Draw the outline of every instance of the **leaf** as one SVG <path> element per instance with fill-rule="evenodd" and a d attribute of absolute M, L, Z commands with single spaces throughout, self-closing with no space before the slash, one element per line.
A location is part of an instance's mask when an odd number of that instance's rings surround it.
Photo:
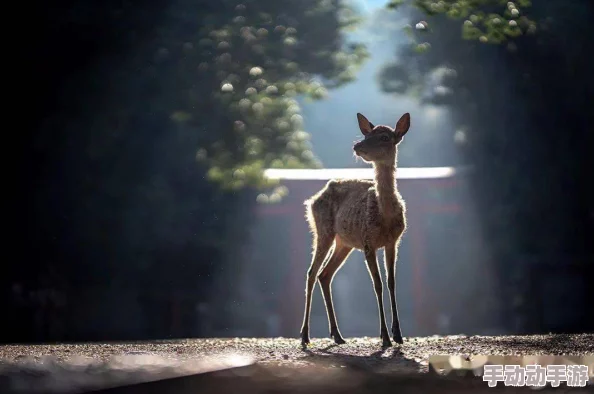
<path fill-rule="evenodd" d="M 392 0 L 387 4 L 387 8 L 395 10 L 396 9 L 403 5 L 406 2 L 403 0 Z"/>

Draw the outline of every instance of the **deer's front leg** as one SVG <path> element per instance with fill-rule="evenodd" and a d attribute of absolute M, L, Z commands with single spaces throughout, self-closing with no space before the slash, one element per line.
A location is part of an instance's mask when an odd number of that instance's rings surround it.
<path fill-rule="evenodd" d="M 397 307 L 395 295 L 395 282 L 396 250 L 396 244 L 385 246 L 385 266 L 392 312 L 392 331 L 393 339 L 397 344 L 402 344 L 403 340 L 401 332 Z"/>
<path fill-rule="evenodd" d="M 379 267 L 375 250 L 369 246 L 365 246 L 364 252 L 368 269 L 373 282 L 374 288 L 376 295 L 380 318 L 380 333 L 382 340 L 382 346 L 387 347 L 392 345 L 387 328 L 383 305 L 383 294 L 382 296 L 383 286 L 381 276 L 379 272 Z"/>

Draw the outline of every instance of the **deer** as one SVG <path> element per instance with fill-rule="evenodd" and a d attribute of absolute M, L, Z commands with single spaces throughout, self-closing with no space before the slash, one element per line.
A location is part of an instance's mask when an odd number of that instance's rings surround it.
<path fill-rule="evenodd" d="M 407 227 L 405 203 L 397 188 L 396 175 L 398 147 L 410 127 L 410 114 L 405 112 L 393 128 L 383 125 L 376 126 L 360 113 L 357 113 L 358 126 L 364 138 L 354 144 L 353 149 L 355 156 L 374 167 L 374 180 L 331 180 L 317 193 L 305 201 L 307 222 L 313 235 L 313 256 L 306 276 L 305 311 L 300 335 L 302 346 L 306 347 L 310 342 L 309 329 L 312 295 L 317 278 L 320 285 L 328 317 L 330 336 L 337 345 L 346 343 L 339 330 L 333 306 L 331 287 L 334 276 L 354 249 L 362 251 L 373 283 L 379 311 L 380 333 L 383 348 L 392 346 L 384 312 L 382 293 L 383 286 L 376 251 L 384 247 L 385 266 L 392 313 L 392 338 L 398 344 L 403 344 L 395 295 L 395 270 L 398 250 L 403 235 Z"/>

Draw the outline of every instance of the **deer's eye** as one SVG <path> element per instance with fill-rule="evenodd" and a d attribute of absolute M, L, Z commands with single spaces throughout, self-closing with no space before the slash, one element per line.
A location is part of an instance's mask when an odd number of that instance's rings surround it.
<path fill-rule="evenodd" d="M 381 135 L 381 140 L 385 142 L 389 141 L 389 137 L 387 135 L 383 135 L 382 137 Z"/>

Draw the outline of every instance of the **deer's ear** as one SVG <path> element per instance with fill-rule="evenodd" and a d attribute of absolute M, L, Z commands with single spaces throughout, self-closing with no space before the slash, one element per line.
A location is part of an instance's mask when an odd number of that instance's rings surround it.
<path fill-rule="evenodd" d="M 358 124 L 363 135 L 367 135 L 370 134 L 374 127 L 374 126 L 366 117 L 359 113 L 357 113 Z"/>
<path fill-rule="evenodd" d="M 399 137 L 403 137 L 408 131 L 410 127 L 410 115 L 409 113 L 405 113 L 399 120 L 396 125 L 395 128 L 395 134 Z"/>

